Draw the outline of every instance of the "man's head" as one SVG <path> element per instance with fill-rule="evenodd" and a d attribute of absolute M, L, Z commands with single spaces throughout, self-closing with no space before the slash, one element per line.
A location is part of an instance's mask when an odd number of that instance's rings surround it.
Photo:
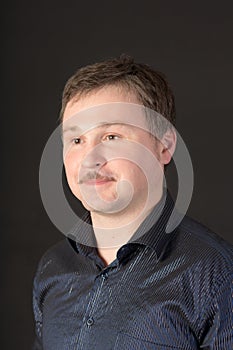
<path fill-rule="evenodd" d="M 62 106 L 60 114 L 60 119 L 62 120 L 66 106 L 69 101 L 78 99 L 93 92 L 94 91 L 109 86 L 117 86 L 122 88 L 126 91 L 133 93 L 136 96 L 139 103 L 155 111 L 160 114 L 172 124 L 175 125 L 175 105 L 173 93 L 164 75 L 145 64 L 137 63 L 130 56 L 122 55 L 118 58 L 110 59 L 105 61 L 86 66 L 78 70 L 67 82 L 64 89 L 62 99 Z M 150 127 L 153 127 L 153 120 L 148 120 Z"/>
<path fill-rule="evenodd" d="M 173 134 L 167 136 L 168 146 L 151 138 L 149 132 L 153 135 L 153 129 L 158 126 L 158 121 L 155 117 L 157 113 L 164 115 L 169 123 L 174 123 L 175 111 L 173 95 L 165 79 L 162 74 L 154 71 L 146 65 L 136 64 L 130 57 L 123 57 L 107 61 L 82 68 L 68 81 L 64 89 L 61 116 L 63 121 L 64 143 L 64 160 L 67 178 L 70 187 L 75 196 L 81 200 L 86 208 L 90 210 L 110 213 L 119 211 L 131 207 L 131 211 L 142 210 L 148 200 L 148 190 L 158 202 L 162 192 L 163 167 L 170 162 L 175 142 Z M 139 120 L 140 128 L 134 119 L 140 104 L 157 111 L 153 113 L 147 113 Z M 109 109 L 99 109 L 109 103 Z M 120 114 L 118 109 L 123 107 Z M 113 115 L 117 111 L 117 118 Z"/>

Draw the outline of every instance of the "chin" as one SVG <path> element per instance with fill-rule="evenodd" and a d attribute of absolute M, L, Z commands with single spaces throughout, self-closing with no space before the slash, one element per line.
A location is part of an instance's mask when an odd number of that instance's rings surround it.
<path fill-rule="evenodd" d="M 86 209 L 91 212 L 99 213 L 108 214 L 115 212 L 115 210 L 112 206 L 108 205 L 104 206 L 96 204 L 96 205 L 88 203 L 88 205 L 86 202 L 82 202 L 82 203 L 85 208 Z"/>
<path fill-rule="evenodd" d="M 89 211 L 97 213 L 108 214 L 118 214 L 128 210 L 130 205 L 131 204 L 126 201 L 113 200 L 111 201 L 105 201 L 101 202 L 101 203 L 97 201 L 95 202 L 93 201 L 88 203 L 84 201 L 82 202 L 84 207 Z"/>

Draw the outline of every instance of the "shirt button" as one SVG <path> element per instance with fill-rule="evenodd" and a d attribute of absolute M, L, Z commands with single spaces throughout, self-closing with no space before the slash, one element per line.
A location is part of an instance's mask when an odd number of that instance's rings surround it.
<path fill-rule="evenodd" d="M 105 274 L 102 274 L 102 278 L 104 282 L 108 277 L 108 274 L 107 273 L 103 273 Z"/>
<path fill-rule="evenodd" d="M 86 321 L 87 326 L 92 326 L 94 324 L 94 320 L 91 316 L 87 321 L 87 323 Z"/>

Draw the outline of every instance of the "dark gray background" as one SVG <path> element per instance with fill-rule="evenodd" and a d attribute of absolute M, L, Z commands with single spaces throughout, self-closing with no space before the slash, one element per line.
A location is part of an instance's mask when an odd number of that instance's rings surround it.
<path fill-rule="evenodd" d="M 33 336 L 33 322 L 31 304 L 31 289 L 33 276 L 40 257 L 48 247 L 64 237 L 56 229 L 47 217 L 40 199 L 38 180 L 39 162 L 44 145 L 57 124 L 61 93 L 66 80 L 78 67 L 125 52 L 134 56 L 136 60 L 149 64 L 166 74 L 175 92 L 177 108 L 177 127 L 188 147 L 193 161 L 195 176 L 195 187 L 189 214 L 215 231 L 229 241 L 233 241 L 232 232 L 232 139 L 233 125 L 232 121 L 233 107 L 232 89 L 233 73 L 233 30 L 232 1 L 213 2 L 209 1 L 196 2 L 180 1 L 147 1 L 135 3 L 135 1 L 102 1 L 96 2 L 69 1 L 66 5 L 57 1 L 44 2 L 10 1 L 2 11 L 1 71 L 2 81 L 2 115 L 3 127 L 1 135 L 2 148 L 1 177 L 3 205 L 2 212 L 1 257 L 2 261 L 1 290 L 2 309 L 1 349 L 29 349 Z"/>

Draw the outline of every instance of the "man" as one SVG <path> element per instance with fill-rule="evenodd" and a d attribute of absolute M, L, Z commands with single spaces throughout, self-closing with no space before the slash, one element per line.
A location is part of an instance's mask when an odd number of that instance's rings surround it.
<path fill-rule="evenodd" d="M 167 227 L 175 205 L 164 187 L 164 169 L 170 162 L 176 146 L 176 134 L 174 129 L 175 111 L 173 94 L 164 76 L 145 65 L 136 63 L 128 56 L 117 58 L 87 66 L 77 71 L 65 85 L 61 112 L 64 162 L 67 180 L 71 190 L 88 211 L 82 223 L 67 234 L 69 238 L 60 242 L 49 250 L 42 258 L 35 278 L 33 300 L 36 328 L 36 337 L 34 349 L 105 349 L 231 349 L 233 344 L 232 325 L 232 249 L 229 245 L 201 225 L 185 217 L 168 234 Z"/>

